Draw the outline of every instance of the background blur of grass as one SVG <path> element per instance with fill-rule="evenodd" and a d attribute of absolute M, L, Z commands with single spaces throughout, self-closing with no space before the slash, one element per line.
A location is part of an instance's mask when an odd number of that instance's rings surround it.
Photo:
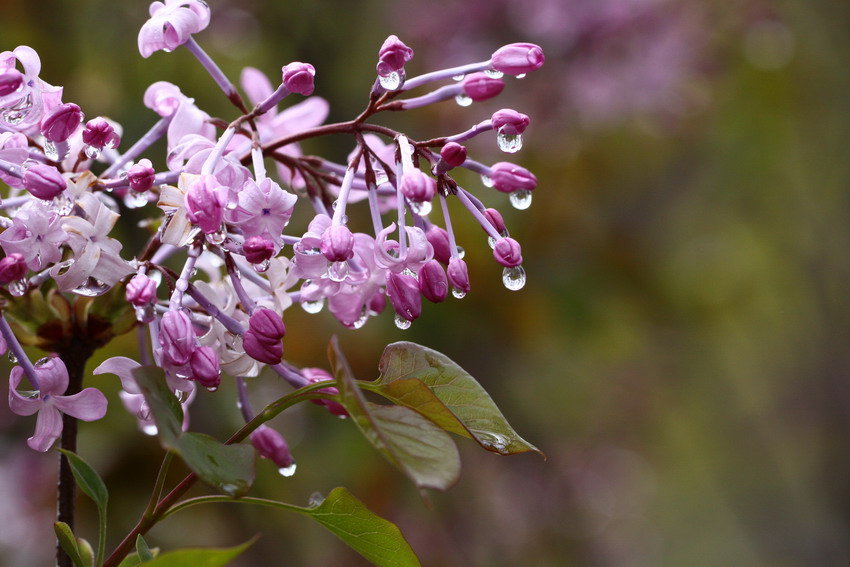
<path fill-rule="evenodd" d="M 663 14 L 681 13 L 675 29 L 686 41 L 651 49 L 667 32 L 656 16 L 630 23 L 628 38 L 620 28 L 568 45 L 562 41 L 575 20 L 545 15 L 569 13 L 584 0 L 531 0 L 502 13 L 505 2 L 394 2 L 331 0 L 280 2 L 214 1 L 212 27 L 196 37 L 234 80 L 245 64 L 274 75 L 289 60 L 311 61 L 318 70 L 316 93 L 332 101 L 332 120 L 354 117 L 367 99 L 379 43 L 394 32 L 417 51 L 408 73 L 484 58 L 505 41 L 537 41 L 548 51 L 546 67 L 523 81 L 510 81 L 502 98 L 462 110 L 450 104 L 388 119 L 419 139 L 458 132 L 506 105 L 532 115 L 525 148 L 515 159 L 539 175 L 532 209 L 520 213 L 470 178 L 465 183 L 488 203 L 503 210 L 510 229 L 522 244 L 529 284 L 519 293 L 506 291 L 479 228 L 456 212 L 455 221 L 469 261 L 473 290 L 467 298 L 425 308 L 422 319 L 401 333 L 386 314 L 356 333 L 341 328 L 325 313 L 311 318 L 295 307 L 286 313 L 288 358 L 298 365 L 322 365 L 329 335 L 336 332 L 360 377 L 372 378 L 384 344 L 409 339 L 444 352 L 481 380 L 518 431 L 549 456 L 496 457 L 460 441 L 464 470 L 460 484 L 445 494 L 433 494 L 430 509 L 407 482 L 359 437 L 353 426 L 310 406 L 274 422 L 289 440 L 299 466 L 293 479 L 281 479 L 269 462 L 258 462 L 258 493 L 297 503 L 342 484 L 402 528 L 426 566 L 846 565 L 850 557 L 850 301 L 849 159 L 850 7 L 828 0 L 661 3 Z M 139 59 L 135 36 L 148 11 L 144 2 L 2 0 L 2 50 L 27 43 L 41 54 L 46 81 L 65 86 L 65 98 L 80 104 L 89 117 L 104 114 L 125 124 L 125 148 L 156 119 L 140 103 L 145 87 L 156 79 L 172 81 L 213 115 L 232 118 L 231 108 L 187 51 Z M 262 509 L 224 505 L 190 510 L 154 529 L 148 541 L 163 548 L 233 544 L 265 534 L 237 565 L 365 565 L 363 561 L 308 520 Z M 0 412 L 0 565 L 48 565 L 51 560 L 51 486 L 55 456 L 23 452 L 34 423 Z M 145 505 L 160 451 L 154 440 L 137 434 L 133 421 L 119 406 L 113 377 L 96 377 L 113 404 L 107 424 L 82 425 L 81 453 L 103 473 L 111 490 L 112 538 L 128 530 Z M 193 407 L 194 427 L 222 437 L 239 425 L 230 386 L 204 397 Z M 654 84 L 624 81 L 604 106 L 585 81 L 618 73 L 640 80 L 660 76 L 675 88 L 653 93 Z M 343 159 L 350 149 L 344 137 L 309 144 L 304 150 Z M 488 164 L 503 159 L 489 137 L 471 144 L 477 158 Z M 268 376 L 256 390 L 256 401 L 283 394 L 287 388 Z M 81 498 L 82 535 L 94 540 L 92 506 Z M 98 359 L 136 349 L 132 335 L 115 342 Z M 131 226 L 123 236 L 127 250 L 138 249 Z"/>

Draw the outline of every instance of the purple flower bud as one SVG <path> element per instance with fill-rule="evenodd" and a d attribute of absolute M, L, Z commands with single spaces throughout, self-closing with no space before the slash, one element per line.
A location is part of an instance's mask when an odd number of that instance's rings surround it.
<path fill-rule="evenodd" d="M 328 372 L 320 368 L 303 368 L 302 373 L 310 384 L 335 379 Z M 335 401 L 331 400 L 310 400 L 317 405 L 325 405 L 330 413 L 340 416 L 346 416 L 349 414 L 342 405 Z M 317 391 L 334 395 L 338 395 L 339 391 L 336 387 L 330 386 Z"/>
<path fill-rule="evenodd" d="M 467 157 L 467 151 L 466 147 L 455 142 L 449 142 L 440 150 L 441 157 L 451 168 L 458 167 L 463 164 Z"/>
<path fill-rule="evenodd" d="M 418 276 L 418 282 L 420 291 L 425 298 L 434 303 L 438 303 L 444 301 L 448 294 L 448 280 L 445 271 L 438 261 L 432 259 L 425 263 L 420 270 Z"/>
<path fill-rule="evenodd" d="M 98 117 L 87 122 L 82 133 L 83 142 L 88 145 L 100 149 L 107 148 L 111 149 L 117 147 L 120 143 L 120 136 L 116 133 L 114 127 L 101 117 Z"/>
<path fill-rule="evenodd" d="M 176 366 L 182 366 L 188 363 L 196 346 L 196 336 L 189 317 L 184 311 L 167 311 L 160 320 L 159 339 L 166 360 Z"/>
<path fill-rule="evenodd" d="M 207 346 L 200 346 L 193 351 L 190 360 L 190 366 L 192 378 L 208 389 L 213 389 L 218 387 L 221 381 L 219 361 L 214 348 Z"/>
<path fill-rule="evenodd" d="M 397 314 L 401 317 L 409 321 L 413 321 L 421 315 L 422 306 L 419 285 L 416 279 L 409 275 L 389 272 L 387 276 L 386 287 L 388 296 Z"/>
<path fill-rule="evenodd" d="M 0 73 L 0 97 L 4 97 L 15 92 L 20 88 L 24 81 L 24 76 L 20 72 L 13 68 L 9 68 Z"/>
<path fill-rule="evenodd" d="M 52 166 L 44 164 L 35 164 L 27 169 L 24 173 L 23 178 L 24 187 L 34 196 L 43 200 L 51 200 L 64 191 L 67 186 L 67 182 L 58 169 Z"/>
<path fill-rule="evenodd" d="M 58 106 L 43 118 L 40 125 L 40 129 L 45 138 L 53 142 L 61 142 L 67 140 L 79 126 L 83 118 L 83 113 L 78 105 L 71 103 L 66 103 Z"/>
<path fill-rule="evenodd" d="M 426 237 L 428 241 L 432 246 L 434 251 L 434 257 L 440 262 L 444 264 L 448 264 L 451 257 L 451 247 L 448 234 L 445 229 L 431 224 L 426 233 Z"/>
<path fill-rule="evenodd" d="M 347 226 L 340 224 L 333 224 L 323 231 L 321 239 L 320 250 L 327 260 L 332 262 L 341 261 L 345 261 L 353 257 L 354 238 Z"/>
<path fill-rule="evenodd" d="M 470 285 L 467 266 L 464 260 L 457 257 L 451 259 L 448 265 L 447 272 L 448 279 L 452 287 L 464 293 L 468 293 L 470 290 Z"/>
<path fill-rule="evenodd" d="M 276 364 L 281 361 L 283 354 L 283 347 L 280 341 L 270 343 L 264 338 L 259 337 L 255 332 L 250 329 L 243 334 L 243 348 L 246 353 L 256 360 L 268 364 Z"/>
<path fill-rule="evenodd" d="M 155 178 L 155 172 L 149 159 L 141 159 L 140 161 L 129 168 L 127 174 L 130 187 L 132 190 L 140 193 L 149 190 L 153 185 Z"/>
<path fill-rule="evenodd" d="M 483 214 L 487 219 L 493 226 L 498 233 L 503 234 L 506 230 L 506 226 L 504 222 L 503 218 L 501 214 L 498 210 L 492 208 L 488 208 L 483 211 Z"/>
<path fill-rule="evenodd" d="M 463 91 L 474 101 L 483 101 L 496 96 L 501 93 L 504 87 L 503 79 L 493 78 L 483 73 L 473 73 L 465 78 L 462 83 Z"/>
<path fill-rule="evenodd" d="M 246 239 L 243 245 L 243 253 L 247 261 L 253 264 L 260 264 L 271 258 L 275 252 L 274 243 L 270 240 L 262 236 L 255 236 Z"/>
<path fill-rule="evenodd" d="M 533 174 L 523 167 L 507 162 L 500 162 L 492 165 L 490 178 L 493 182 L 494 188 L 502 192 L 509 193 L 518 190 L 532 190 L 536 188 L 537 184 L 537 178 Z"/>
<path fill-rule="evenodd" d="M 514 239 L 507 236 L 496 241 L 493 251 L 493 254 L 497 262 L 506 267 L 514 267 L 520 265 L 523 259 L 521 253 L 521 245 Z"/>
<path fill-rule="evenodd" d="M 419 170 L 415 169 L 414 170 L 405 172 L 401 180 L 401 191 L 403 195 L 413 202 L 430 202 L 436 194 L 436 184 L 433 178 Z"/>
<path fill-rule="evenodd" d="M 144 306 L 156 300 L 156 283 L 150 278 L 142 274 L 136 274 L 127 284 L 125 294 L 127 301 L 133 305 L 139 307 Z"/>
<path fill-rule="evenodd" d="M 375 292 L 370 299 L 367 306 L 369 311 L 373 313 L 382 313 L 386 306 L 386 296 L 380 291 L 375 291 Z"/>
<path fill-rule="evenodd" d="M 299 62 L 292 62 L 282 68 L 282 81 L 285 87 L 291 92 L 307 96 L 311 95 L 314 90 L 314 85 L 315 69 L 311 64 Z"/>
<path fill-rule="evenodd" d="M 523 133 L 531 121 L 528 116 L 511 109 L 503 109 L 494 113 L 491 118 L 493 126 L 499 133 L 510 136 L 515 136 Z"/>
<path fill-rule="evenodd" d="M 289 468 L 294 462 L 288 446 L 283 437 L 276 431 L 266 425 L 262 425 L 251 433 L 250 438 L 251 443 L 261 456 L 272 461 L 280 468 Z"/>
<path fill-rule="evenodd" d="M 261 339 L 271 343 L 279 343 L 286 333 L 285 326 L 280 316 L 273 310 L 266 308 L 259 308 L 249 317 L 249 330 L 256 334 L 258 339 Z"/>
<path fill-rule="evenodd" d="M 413 50 L 407 46 L 395 35 L 390 35 L 384 42 L 379 51 L 379 61 L 376 68 L 378 75 L 385 77 L 391 73 L 402 69 L 407 61 L 411 60 L 414 54 Z"/>
<path fill-rule="evenodd" d="M 215 233 L 220 229 L 224 216 L 225 207 L 228 196 L 226 187 L 221 187 L 215 177 L 211 175 L 202 175 L 195 181 L 186 194 L 185 203 L 189 220 L 200 227 L 205 234 Z"/>
<path fill-rule="evenodd" d="M 545 57 L 542 49 L 537 45 L 529 43 L 514 43 L 502 47 L 493 53 L 491 60 L 493 68 L 506 74 L 517 76 L 539 69 L 545 61 Z"/>
<path fill-rule="evenodd" d="M 4 285 L 14 281 L 17 281 L 23 278 L 27 271 L 27 265 L 23 255 L 19 253 L 12 253 L 0 260 L 0 284 Z"/>

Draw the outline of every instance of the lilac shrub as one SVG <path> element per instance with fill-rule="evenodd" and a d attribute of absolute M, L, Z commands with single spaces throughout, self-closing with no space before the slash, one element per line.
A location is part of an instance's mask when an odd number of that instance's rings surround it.
<path fill-rule="evenodd" d="M 500 95 L 509 78 L 520 78 L 544 65 L 543 50 L 530 42 L 501 46 L 488 59 L 414 76 L 414 51 L 392 34 L 379 49 L 367 107 L 353 120 L 325 125 L 329 103 L 315 94 L 317 70 L 307 62 L 283 64 L 277 86 L 259 70 L 246 66 L 241 75 L 242 94 L 194 39 L 210 25 L 210 9 L 200 0 L 154 2 L 138 36 L 138 50 L 145 59 L 181 48 L 189 49 L 237 111 L 234 119 L 212 118 L 175 84 L 159 81 L 148 86 L 142 102 L 152 113 L 150 130 L 132 144 L 122 137 L 122 126 L 103 116 L 86 120 L 84 111 L 42 78 L 38 52 L 24 45 L 0 54 L 0 176 L 9 189 L 2 201 L 0 348 L 16 362 L 9 380 L 9 406 L 14 415 L 37 416 L 29 447 L 46 452 L 59 440 L 61 457 L 57 530 L 59 565 L 110 567 L 146 561 L 154 557 L 142 536 L 161 519 L 193 505 L 231 500 L 281 508 L 311 516 L 376 565 L 418 565 L 418 560 L 396 527 L 375 515 L 342 487 L 304 507 L 246 496 L 253 482 L 255 453 L 273 462 L 285 477 L 295 473 L 295 460 L 283 435 L 265 423 L 294 404 L 310 399 L 337 417 L 349 417 L 371 443 L 420 488 L 447 489 L 457 480 L 460 459 L 448 432 L 470 438 L 489 451 L 506 454 L 537 450 L 514 432 L 479 383 L 444 355 L 407 341 L 388 345 L 379 363 L 380 378 L 371 382 L 356 380 L 335 338 L 329 346 L 330 369 L 300 368 L 285 358 L 286 335 L 285 312 L 296 303 L 311 314 L 326 308 L 342 326 L 356 330 L 386 309 L 402 330 L 422 315 L 422 299 L 437 303 L 467 295 L 473 287 L 446 203 L 455 199 L 486 234 L 505 286 L 516 291 L 526 283 L 520 243 L 510 236 L 501 214 L 483 203 L 506 192 L 515 208 L 527 209 L 538 179 L 522 166 L 505 161 L 488 166 L 469 157 L 464 143 L 477 136 L 492 136 L 497 147 L 510 155 L 520 150 L 530 118 L 514 109 L 501 109 L 464 132 L 421 140 L 375 122 L 382 112 L 410 110 L 452 99 L 462 107 Z M 84 386 L 86 360 L 116 336 L 133 330 L 139 335 L 139 353 L 107 359 L 93 373 L 117 376 L 121 383 L 120 400 L 145 435 L 156 435 L 166 452 L 150 503 L 135 528 L 106 555 L 106 487 L 97 473 L 76 454 L 76 420 L 95 421 L 106 415 L 108 400 L 98 389 Z M 190 407 L 199 396 L 214 395 L 224 379 L 233 380 L 245 425 L 224 443 L 191 430 Z M 74 533 L 74 483 L 97 504 L 101 520 L 96 550 Z M 247 396 L 247 384 L 262 373 L 286 381 L 295 390 L 255 412 Z M 303 154 L 299 142 L 332 134 L 349 136 L 352 149 L 345 163 Z M 148 239 L 140 250 L 128 250 L 112 233 L 131 208 L 147 215 Z M 169 463 L 176 455 L 194 472 L 166 493 L 164 483 Z M 352 232 L 348 220 L 362 201 L 372 222 L 372 233 Z M 470 191 L 452 177 L 457 168 L 479 173 L 484 190 Z M 193 560 L 227 561 L 246 546 L 225 550 L 196 551 Z M 222 494 L 180 500 L 199 479 Z M 313 217 L 305 228 L 290 228 L 294 207 L 310 207 Z M 40 348 L 50 355 L 31 363 L 23 346 Z M 162 137 L 168 148 L 164 159 L 147 152 Z M 367 402 L 363 390 L 381 395 L 388 404 Z"/>

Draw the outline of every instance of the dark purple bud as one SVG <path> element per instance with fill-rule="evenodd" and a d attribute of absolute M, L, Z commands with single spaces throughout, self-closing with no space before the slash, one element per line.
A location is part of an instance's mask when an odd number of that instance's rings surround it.
<path fill-rule="evenodd" d="M 27 264 L 22 254 L 16 253 L 12 253 L 0 260 L 0 284 L 4 285 L 16 281 L 21 280 L 27 272 Z"/>
<path fill-rule="evenodd" d="M 250 441 L 261 457 L 271 460 L 279 467 L 283 469 L 292 466 L 294 462 L 288 446 L 283 437 L 276 431 L 265 425 L 262 425 L 251 433 L 250 437 Z"/>
<path fill-rule="evenodd" d="M 451 259 L 448 265 L 447 272 L 448 279 L 452 287 L 464 293 L 468 293 L 470 290 L 470 285 L 467 266 L 464 260 L 457 257 Z"/>
<path fill-rule="evenodd" d="M 419 285 L 416 279 L 409 275 L 390 272 L 387 276 L 386 287 L 388 296 L 397 314 L 408 321 L 413 321 L 421 315 L 422 306 Z"/>
<path fill-rule="evenodd" d="M 243 334 L 243 348 L 246 353 L 254 359 L 267 364 L 276 364 L 281 361 L 283 354 L 283 347 L 280 341 L 273 343 L 268 342 L 265 338 L 261 338 L 250 329 Z"/>
<path fill-rule="evenodd" d="M 196 347 L 196 336 L 189 316 L 183 311 L 172 310 L 165 313 L 160 321 L 159 342 L 163 350 L 163 354 L 168 362 L 176 366 L 182 366 L 188 363 Z"/>
<path fill-rule="evenodd" d="M 430 202 L 436 194 L 436 184 L 433 178 L 419 170 L 415 169 L 414 170 L 405 172 L 401 180 L 401 191 L 403 195 L 413 202 Z"/>
<path fill-rule="evenodd" d="M 372 296 L 369 301 L 367 306 L 369 311 L 376 314 L 380 313 L 385 309 L 386 305 L 386 297 L 381 291 L 376 291 Z"/>
<path fill-rule="evenodd" d="M 24 78 L 22 74 L 14 68 L 10 68 L 0 73 L 0 98 L 11 94 L 17 91 L 23 83 Z"/>
<path fill-rule="evenodd" d="M 126 287 L 125 296 L 128 302 L 135 306 L 140 307 L 156 301 L 156 283 L 145 275 L 137 274 L 128 283 Z"/>
<path fill-rule="evenodd" d="M 354 238 L 348 227 L 342 224 L 333 224 L 323 231 L 321 239 L 320 250 L 327 260 L 332 262 L 345 261 L 353 257 Z"/>
<path fill-rule="evenodd" d="M 58 169 L 52 166 L 44 164 L 35 164 L 27 169 L 24 173 L 23 178 L 24 187 L 34 196 L 40 199 L 49 201 L 53 199 L 67 188 L 67 182 Z"/>
<path fill-rule="evenodd" d="M 71 103 L 66 103 L 60 105 L 42 119 L 40 129 L 45 138 L 53 142 L 61 142 L 67 140 L 79 126 L 83 118 L 83 113 L 78 105 Z"/>
<path fill-rule="evenodd" d="M 494 188 L 502 192 L 509 193 L 518 190 L 532 190 L 536 188 L 537 184 L 537 178 L 533 174 L 523 167 L 507 162 L 500 162 L 492 165 L 490 178 L 493 182 Z"/>
<path fill-rule="evenodd" d="M 312 384 L 335 379 L 328 372 L 320 368 L 303 368 L 302 373 L 311 385 Z M 331 400 L 310 400 L 317 405 L 325 405 L 330 413 L 340 416 L 346 416 L 349 414 L 342 405 L 335 401 Z M 330 386 L 317 391 L 333 395 L 339 395 L 339 391 L 336 387 Z"/>
<path fill-rule="evenodd" d="M 504 222 L 503 218 L 501 214 L 498 210 L 492 208 L 488 208 L 483 211 L 483 214 L 487 219 L 493 226 L 498 233 L 504 234 L 506 230 L 506 226 Z"/>
<path fill-rule="evenodd" d="M 149 159 L 142 159 L 128 169 L 127 175 L 129 184 L 132 190 L 140 193 L 148 190 L 153 186 L 155 178 L 155 172 Z"/>
<path fill-rule="evenodd" d="M 391 73 L 402 69 L 407 61 L 411 60 L 414 54 L 413 50 L 407 46 L 395 35 L 390 35 L 384 42 L 379 51 L 379 61 L 376 68 L 378 75 L 385 77 Z"/>
<path fill-rule="evenodd" d="M 455 142 L 449 142 L 442 148 L 440 153 L 443 160 L 452 168 L 457 167 L 463 164 L 467 157 L 467 149 L 462 145 Z"/>
<path fill-rule="evenodd" d="M 214 389 L 218 387 L 221 381 L 219 361 L 214 348 L 207 346 L 200 346 L 193 351 L 190 360 L 190 367 L 193 379 L 208 389 Z"/>
<path fill-rule="evenodd" d="M 491 118 L 494 129 L 502 134 L 510 136 L 515 136 L 523 133 L 531 121 L 528 116 L 511 109 L 503 109 L 494 113 Z"/>
<path fill-rule="evenodd" d="M 112 126 L 103 117 L 98 117 L 87 122 L 82 133 L 83 142 L 88 145 L 100 149 L 106 148 L 109 149 L 117 147 L 120 143 L 120 137 Z"/>
<path fill-rule="evenodd" d="M 292 62 L 282 68 L 282 81 L 285 87 L 291 92 L 307 96 L 311 95 L 314 90 L 314 85 L 315 69 L 311 64 L 299 62 Z"/>
<path fill-rule="evenodd" d="M 220 229 L 224 216 L 225 206 L 227 202 L 227 189 L 221 186 L 213 175 L 202 175 L 189 189 L 185 197 L 185 203 L 189 220 L 200 227 L 205 234 L 211 234 L 216 232 Z"/>
<path fill-rule="evenodd" d="M 249 319 L 249 329 L 256 334 L 258 338 L 271 343 L 279 343 L 286 333 L 285 326 L 280 316 L 273 310 L 266 308 L 259 308 L 253 313 Z"/>
<path fill-rule="evenodd" d="M 243 253 L 247 261 L 253 264 L 260 264 L 271 258 L 275 252 L 274 243 L 270 240 L 262 236 L 255 236 L 246 239 L 243 245 Z"/>
<path fill-rule="evenodd" d="M 464 79 L 462 83 L 463 91 L 474 101 L 483 101 L 496 96 L 501 93 L 504 87 L 504 82 L 500 79 L 490 77 L 483 73 L 473 73 Z"/>
<path fill-rule="evenodd" d="M 521 253 L 521 245 L 514 239 L 507 236 L 496 241 L 493 251 L 493 254 L 497 262 L 506 267 L 514 267 L 520 265 L 523 259 Z"/>
<path fill-rule="evenodd" d="M 418 276 L 418 282 L 420 291 L 425 298 L 434 303 L 438 303 L 444 301 L 447 297 L 449 288 L 448 281 L 445 271 L 438 261 L 432 259 L 425 263 L 420 270 Z"/>
<path fill-rule="evenodd" d="M 426 231 L 426 237 L 428 241 L 432 246 L 434 251 L 434 258 L 444 264 L 448 264 L 451 257 L 451 247 L 448 234 L 445 229 L 432 224 Z"/>
<path fill-rule="evenodd" d="M 514 43 L 502 47 L 493 53 L 491 60 L 494 69 L 503 73 L 516 76 L 525 74 L 538 69 L 544 64 L 545 58 L 542 48 L 537 45 L 529 43 Z"/>

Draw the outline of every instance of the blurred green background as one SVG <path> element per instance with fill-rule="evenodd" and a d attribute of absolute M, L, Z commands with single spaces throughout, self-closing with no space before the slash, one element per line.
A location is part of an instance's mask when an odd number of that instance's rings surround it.
<path fill-rule="evenodd" d="M 256 494 L 304 505 L 311 493 L 345 485 L 378 513 L 399 524 L 426 566 L 845 566 L 850 560 L 850 363 L 848 352 L 850 263 L 850 161 L 846 156 L 850 133 L 850 5 L 829 0 L 763 1 L 574 0 L 393 2 L 337 0 L 289 2 L 218 0 L 209 29 L 195 36 L 235 82 L 243 65 L 253 65 L 271 75 L 291 60 L 310 61 L 318 69 L 316 93 L 332 102 L 331 120 L 349 120 L 365 105 L 379 47 L 386 35 L 397 34 L 417 52 L 408 74 L 484 59 L 504 42 L 532 41 L 548 53 L 545 68 L 521 81 L 509 80 L 502 97 L 463 110 L 452 103 L 386 118 L 418 140 L 456 133 L 508 105 L 532 116 L 523 151 L 514 158 L 540 178 L 531 209 L 521 212 L 470 176 L 462 181 L 488 204 L 502 210 L 512 234 L 522 243 L 529 284 L 520 292 L 506 291 L 480 229 L 457 209 L 454 223 L 467 253 L 473 290 L 465 299 L 425 308 L 424 317 L 403 333 L 386 313 L 356 333 L 339 327 L 326 312 L 312 317 L 294 307 L 285 313 L 287 358 L 297 365 L 322 366 L 328 337 L 336 332 L 360 378 L 371 379 L 385 343 L 410 339 L 446 353 L 480 380 L 518 431 L 548 454 L 498 457 L 460 440 L 464 470 L 459 485 L 426 501 L 360 437 L 352 425 L 310 405 L 273 422 L 289 441 L 299 467 L 293 479 L 280 478 L 271 462 L 259 462 Z M 135 37 L 148 12 L 144 2 L 2 0 L 2 50 L 27 43 L 41 53 L 44 79 L 65 86 L 65 99 L 79 103 L 89 117 L 107 115 L 125 125 L 125 148 L 157 118 L 140 104 L 145 87 L 155 80 L 171 80 L 208 112 L 232 120 L 233 111 L 187 51 L 139 58 Z M 366 565 L 359 557 L 310 520 L 264 509 L 225 505 L 188 510 L 153 529 L 147 541 L 159 547 L 234 545 L 262 532 L 262 538 L 234 565 Z M 10 566 L 51 565 L 54 455 L 31 454 L 23 444 L 34 423 L 1 411 L 0 424 L 0 563 Z M 101 375 L 88 382 L 107 391 L 112 409 L 105 423 L 81 425 L 80 453 L 104 475 L 111 492 L 111 547 L 144 509 L 161 453 L 155 441 L 136 432 L 134 420 L 119 407 L 115 378 Z M 193 406 L 194 428 L 223 437 L 240 424 L 230 385 L 202 397 Z M 352 146 L 341 136 L 305 145 L 305 151 L 342 160 Z M 288 391 L 274 376 L 264 376 L 251 388 L 255 404 Z M 469 145 L 476 159 L 489 164 L 503 159 L 490 136 Z M 80 498 L 81 534 L 94 540 L 94 508 Z M 136 349 L 132 333 L 114 343 L 91 363 Z M 125 250 L 137 250 L 132 226 L 124 228 Z"/>

